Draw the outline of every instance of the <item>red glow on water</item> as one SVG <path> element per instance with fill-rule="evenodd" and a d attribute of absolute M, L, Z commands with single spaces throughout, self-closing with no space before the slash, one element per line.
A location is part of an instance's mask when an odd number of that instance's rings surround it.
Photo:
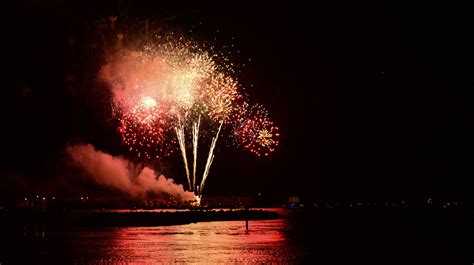
<path fill-rule="evenodd" d="M 287 236 L 287 231 L 290 226 L 287 219 L 250 221 L 246 231 L 245 221 L 231 221 L 203 222 L 181 225 L 145 227 L 119 227 L 107 229 L 99 229 L 80 234 L 82 248 L 75 246 L 81 256 L 80 262 L 91 263 L 131 263 L 135 264 L 178 263 L 220 264 L 251 263 L 298 263 L 298 256 L 293 243 Z"/>
<path fill-rule="evenodd" d="M 285 248 L 286 240 L 283 233 L 284 220 L 272 220 L 270 221 L 250 221 L 248 232 L 245 228 L 245 221 L 213 222 L 205 222 L 186 225 L 163 227 L 137 227 L 121 228 L 117 230 L 116 240 L 113 246 L 113 250 L 120 250 L 120 256 L 127 262 L 131 261 L 141 263 L 153 262 L 216 263 L 233 263 L 274 262 L 278 252 Z"/>

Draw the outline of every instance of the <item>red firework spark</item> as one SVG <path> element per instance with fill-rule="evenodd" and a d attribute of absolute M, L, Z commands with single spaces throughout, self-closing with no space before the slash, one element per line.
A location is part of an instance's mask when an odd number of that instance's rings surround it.
<path fill-rule="evenodd" d="M 123 143 L 128 146 L 130 151 L 138 156 L 147 159 L 152 159 L 171 154 L 174 150 L 174 143 L 172 139 L 168 139 L 169 131 L 168 119 L 165 106 L 158 103 L 154 98 L 144 96 L 135 105 L 128 107 L 123 103 L 120 107 L 118 118 L 120 122 L 119 131 L 121 133 Z"/>
<path fill-rule="evenodd" d="M 267 156 L 275 150 L 276 146 L 278 146 L 279 130 L 268 117 L 268 113 L 262 106 L 258 105 L 249 108 L 247 103 L 243 103 L 238 109 L 238 110 L 234 116 L 236 123 L 234 127 L 234 136 L 243 147 L 253 153 L 259 156 L 263 155 Z"/>

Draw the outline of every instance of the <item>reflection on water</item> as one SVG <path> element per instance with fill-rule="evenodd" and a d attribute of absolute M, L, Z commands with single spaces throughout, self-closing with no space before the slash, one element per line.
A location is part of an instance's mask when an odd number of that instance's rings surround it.
<path fill-rule="evenodd" d="M 431 209 L 426 210 L 394 209 L 362 210 L 338 209 L 293 209 L 295 210 L 277 210 L 288 215 L 288 219 L 249 222 L 249 231 L 245 232 L 245 221 L 207 222 L 173 226 L 92 228 L 64 226 L 61 222 L 42 224 L 38 222 L 15 224 L 0 222 L 0 264 L 136 264 L 177 263 L 226 264 L 230 263 L 353 264 L 468 264 L 472 261 L 472 245 L 464 243 L 472 239 L 472 213 L 471 209 L 451 211 Z"/>
<path fill-rule="evenodd" d="M 245 231 L 245 223 L 241 221 L 215 222 L 205 222 L 186 225 L 163 227 L 138 227 L 116 228 L 105 230 L 77 232 L 73 250 L 79 262 L 123 262 L 152 263 L 157 261 L 164 262 L 207 263 L 229 263 L 268 262 L 281 263 L 294 262 L 296 258 L 283 234 L 285 229 L 285 220 L 273 220 L 269 221 L 255 221 L 250 223 L 249 231 Z"/>
<path fill-rule="evenodd" d="M 4 260 L 6 265 L 10 261 L 22 263 L 72 264 L 110 264 L 115 263 L 150 264 L 159 262 L 168 263 L 268 263 L 298 263 L 298 252 L 293 246 L 292 241 L 285 236 L 289 224 L 287 218 L 277 220 L 249 221 L 249 231 L 245 227 L 245 221 L 203 222 L 185 225 L 144 227 L 122 227 L 100 228 L 70 227 L 50 230 L 39 227 L 26 229 L 19 238 L 15 238 L 11 248 L 21 252 Z M 13 253 L 3 252 L 7 257 Z"/>

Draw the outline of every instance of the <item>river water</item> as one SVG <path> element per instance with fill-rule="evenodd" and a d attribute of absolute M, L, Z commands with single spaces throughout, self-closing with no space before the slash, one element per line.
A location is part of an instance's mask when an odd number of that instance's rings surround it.
<path fill-rule="evenodd" d="M 140 227 L 118 228 L 104 230 L 76 232 L 70 243 L 73 247 L 73 256 L 75 261 L 80 263 L 101 262 L 109 263 L 114 262 L 150 264 L 155 262 L 174 263 L 218 263 L 222 264 L 235 263 L 256 263 L 260 262 L 287 263 L 294 263 L 298 261 L 298 256 L 291 244 L 284 236 L 286 227 L 285 220 L 272 220 L 250 222 L 249 232 L 245 228 L 245 224 L 241 221 L 213 222 L 204 222 L 186 225 L 163 227 Z"/>
<path fill-rule="evenodd" d="M 40 227 L 24 230 L 22 235 L 11 240 L 15 248 L 6 253 L 6 259 L 4 264 L 15 263 L 28 264 L 140 264 L 171 263 L 219 264 L 238 263 L 301 263 L 302 254 L 296 242 L 286 236 L 291 225 L 288 219 L 273 220 L 249 221 L 249 227 L 247 231 L 245 221 L 230 221 L 202 222 L 183 225 L 147 227 L 122 227 L 100 228 L 70 227 L 66 229 L 51 230 Z M 279 209 L 271 209 L 284 215 L 288 214 L 287 210 Z"/>
<path fill-rule="evenodd" d="M 472 241 L 472 217 L 468 211 L 377 210 L 316 210 L 306 211 L 279 209 L 265 209 L 279 212 L 288 218 L 275 220 L 249 221 L 249 230 L 246 230 L 244 221 L 231 221 L 203 222 L 174 226 L 93 228 L 89 227 L 17 225 L 0 225 L 1 240 L 0 264 L 167 264 L 171 263 L 186 264 L 246 264 L 250 263 L 299 264 L 470 264 L 474 261 L 470 241 Z"/>

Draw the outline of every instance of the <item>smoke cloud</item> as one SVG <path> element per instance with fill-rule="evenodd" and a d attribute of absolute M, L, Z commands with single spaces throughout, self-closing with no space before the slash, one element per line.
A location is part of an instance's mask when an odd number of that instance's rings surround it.
<path fill-rule="evenodd" d="M 162 175 L 157 176 L 156 172 L 152 169 L 147 167 L 140 168 L 122 157 L 115 157 L 109 154 L 97 150 L 90 144 L 69 146 L 66 151 L 69 155 L 74 165 L 80 168 L 84 171 L 85 175 L 98 184 L 118 190 L 135 197 L 142 197 L 149 194 L 164 198 L 170 196 L 180 201 L 196 200 L 194 193 L 185 191 L 182 185 L 174 183 L 173 179 L 167 179 Z"/>

